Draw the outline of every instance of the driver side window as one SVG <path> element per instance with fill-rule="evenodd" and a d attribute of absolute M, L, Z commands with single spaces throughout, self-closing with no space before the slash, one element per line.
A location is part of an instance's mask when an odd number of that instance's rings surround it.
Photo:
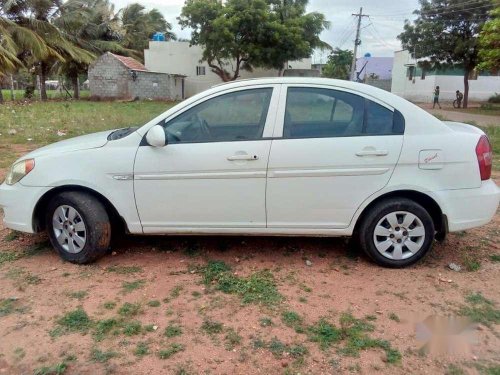
<path fill-rule="evenodd" d="M 188 110 L 164 125 L 168 143 L 183 143 L 218 142 L 256 140 L 262 137 L 273 88 L 262 88 L 240 91 L 218 96 L 208 100 Z"/>

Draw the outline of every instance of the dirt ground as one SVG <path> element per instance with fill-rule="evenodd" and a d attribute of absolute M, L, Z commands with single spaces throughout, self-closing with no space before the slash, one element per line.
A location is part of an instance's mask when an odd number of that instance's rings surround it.
<path fill-rule="evenodd" d="M 31 236 L 14 233 L 0 225 L 0 374 L 332 374 L 345 373 L 378 374 L 498 374 L 500 363 L 500 241 L 500 218 L 498 214 L 493 222 L 482 228 L 452 235 L 442 244 L 436 243 L 432 252 L 416 266 L 400 270 L 386 269 L 376 266 L 343 239 L 234 237 L 127 237 L 107 256 L 92 265 L 80 266 L 62 262 L 51 249 L 44 235 Z M 210 267 L 223 264 L 232 268 L 210 279 Z M 463 267 L 458 273 L 447 267 L 453 262 Z M 472 319 L 474 325 L 460 316 Z M 275 286 L 275 294 L 268 293 Z"/>

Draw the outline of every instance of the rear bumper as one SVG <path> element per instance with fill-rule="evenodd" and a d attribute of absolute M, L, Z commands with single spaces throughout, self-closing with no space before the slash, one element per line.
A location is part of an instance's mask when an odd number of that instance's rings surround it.
<path fill-rule="evenodd" d="M 46 187 L 26 187 L 19 183 L 10 186 L 4 183 L 5 184 L 0 185 L 0 208 L 2 208 L 4 212 L 3 222 L 6 227 L 18 231 L 30 233 L 34 233 L 33 222 L 33 212 L 36 205 L 39 200 L 50 188 Z"/>
<path fill-rule="evenodd" d="M 500 189 L 496 186 L 495 181 L 491 180 L 483 181 L 480 188 L 470 189 L 448 190 L 433 192 L 432 196 L 437 201 L 448 221 L 448 231 L 452 232 L 475 228 L 486 224 L 492 220 L 497 211 L 500 199 Z"/>

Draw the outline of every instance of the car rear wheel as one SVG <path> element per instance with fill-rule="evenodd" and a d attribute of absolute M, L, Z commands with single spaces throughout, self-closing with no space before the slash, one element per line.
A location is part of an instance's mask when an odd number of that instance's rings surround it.
<path fill-rule="evenodd" d="M 64 192 L 54 197 L 49 203 L 46 215 L 46 221 L 49 237 L 53 246 L 58 252 L 62 259 L 74 263 L 83 264 L 92 262 L 105 254 L 110 244 L 111 238 L 111 226 L 109 217 L 104 206 L 96 198 L 89 194 L 82 192 Z"/>
<path fill-rule="evenodd" d="M 392 198 L 380 202 L 370 209 L 370 211 L 364 218 L 359 228 L 359 242 L 366 254 L 378 264 L 382 266 L 396 268 L 408 266 L 418 261 L 431 249 L 435 233 L 434 223 L 428 212 L 420 204 L 405 198 Z"/>

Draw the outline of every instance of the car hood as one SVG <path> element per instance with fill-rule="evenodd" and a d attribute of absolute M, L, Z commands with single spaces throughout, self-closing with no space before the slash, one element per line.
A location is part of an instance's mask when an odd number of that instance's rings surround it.
<path fill-rule="evenodd" d="M 34 151 L 23 157 L 23 159 L 29 158 L 33 158 L 55 153 L 63 153 L 83 150 L 103 147 L 108 141 L 108 136 L 113 131 L 106 131 L 80 136 L 68 139 L 45 146 Z"/>

